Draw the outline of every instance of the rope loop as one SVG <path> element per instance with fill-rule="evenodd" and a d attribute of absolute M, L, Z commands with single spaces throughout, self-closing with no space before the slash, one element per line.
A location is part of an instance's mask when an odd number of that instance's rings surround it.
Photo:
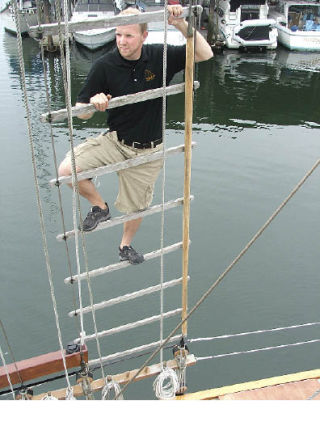
<path fill-rule="evenodd" d="M 76 400 L 76 399 L 73 394 L 73 390 L 70 386 L 70 388 L 67 388 L 66 393 L 65 401 L 66 400 Z"/>
<path fill-rule="evenodd" d="M 49 392 L 41 399 L 44 400 L 59 400 L 51 394 L 51 392 Z"/>
<path fill-rule="evenodd" d="M 163 400 L 173 399 L 175 396 L 179 388 L 179 381 L 177 376 L 174 370 L 170 368 L 165 367 L 162 372 L 158 375 L 153 384 L 154 391 L 157 398 Z"/>
<path fill-rule="evenodd" d="M 121 388 L 119 384 L 115 381 L 113 380 L 111 376 L 108 376 L 106 382 L 106 383 L 102 390 L 102 394 L 101 398 L 102 400 L 106 400 L 111 399 L 110 395 L 113 390 L 115 397 L 114 395 L 114 399 L 119 400 L 124 400 L 123 395 L 121 392 Z"/>

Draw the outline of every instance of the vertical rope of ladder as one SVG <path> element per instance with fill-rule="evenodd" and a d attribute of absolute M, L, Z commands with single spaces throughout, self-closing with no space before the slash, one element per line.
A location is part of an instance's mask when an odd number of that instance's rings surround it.
<path fill-rule="evenodd" d="M 183 249 L 182 272 L 183 277 L 182 288 L 182 321 L 187 317 L 188 307 L 188 274 L 189 252 L 189 235 L 190 213 L 190 195 L 191 173 L 191 156 L 192 134 L 193 98 L 194 54 L 193 31 L 193 19 L 191 7 L 193 2 L 190 2 L 189 9 L 189 17 L 187 38 L 186 53 L 185 84 L 185 153 L 184 176 L 184 197 L 183 220 Z M 182 325 L 182 334 L 185 338 L 187 335 L 187 320 Z"/>
<path fill-rule="evenodd" d="M 49 88 L 47 71 L 47 67 L 45 62 L 44 45 L 43 40 L 40 40 L 40 46 L 42 63 L 45 89 L 46 93 L 46 98 L 48 113 L 51 114 L 51 102 L 49 92 Z M 53 156 L 55 172 L 56 176 L 56 180 L 58 183 L 58 166 L 55 145 L 52 122 L 49 123 L 50 132 L 50 136 Z M 62 225 L 64 236 L 66 233 L 66 229 L 63 209 L 62 204 L 61 186 L 57 183 L 58 195 L 59 207 Z M 70 254 L 68 245 L 67 238 L 64 238 L 65 248 L 66 249 L 67 261 L 70 277 L 72 278 L 73 274 L 72 271 Z M 41 8 L 39 0 L 36 1 L 38 20 L 39 27 L 41 22 L 40 15 L 40 10 Z M 76 310 L 76 304 L 75 291 L 74 286 L 72 286 L 73 300 L 74 306 L 74 310 Z"/>
<path fill-rule="evenodd" d="M 6 373 L 7 378 L 11 391 L 14 401 L 15 399 L 15 395 L 12 384 L 9 373 L 6 363 L 1 346 L 0 344 L 0 357 Z"/>
<path fill-rule="evenodd" d="M 163 85 L 162 108 L 162 125 L 163 157 L 162 191 L 162 199 L 161 222 L 161 236 L 160 247 L 161 251 L 160 264 L 160 282 L 161 286 L 160 293 L 160 345 L 162 345 L 163 337 L 163 325 L 164 303 L 164 294 L 163 290 L 164 278 L 164 257 L 163 253 L 164 243 L 164 225 L 165 215 L 164 211 L 165 197 L 166 164 L 165 156 L 166 142 L 166 102 L 167 68 L 167 41 L 168 19 L 168 2 L 169 1 L 165 0 L 164 11 L 164 35 L 163 58 Z M 160 363 L 163 364 L 163 349 L 161 349 L 160 354 Z"/>
<path fill-rule="evenodd" d="M 69 61 L 67 64 L 64 53 L 64 46 L 61 28 L 61 14 L 60 12 L 61 4 L 60 0 L 56 0 L 56 7 L 59 32 L 59 39 L 64 86 L 66 101 L 66 105 L 68 116 L 69 136 L 71 156 L 72 176 L 72 183 L 73 189 L 76 193 L 77 207 L 80 221 L 82 221 L 80 202 L 79 190 L 77 178 L 74 152 L 73 133 L 71 105 L 70 71 L 67 71 L 66 68 L 71 66 Z M 105 380 L 104 370 L 102 360 L 101 351 L 96 322 L 91 284 L 91 281 L 89 276 L 88 259 L 84 234 L 82 229 L 81 234 L 82 246 L 84 257 L 86 276 L 91 307 L 97 348 L 101 368 L 102 376 Z M 68 58 L 70 59 L 68 41 L 69 43 L 69 37 L 67 13 L 65 13 L 65 46 Z M 77 229 L 76 213 L 73 214 L 75 233 Z M 81 282 L 79 278 L 78 279 L 79 299 L 81 295 Z M 77 267 L 79 268 L 81 262 L 77 260 Z M 83 343 L 84 331 L 81 337 Z M 80 270 L 78 268 L 78 278 L 80 274 Z"/>
<path fill-rule="evenodd" d="M 49 282 L 52 301 L 55 317 L 56 326 L 58 334 L 58 338 L 62 357 L 66 380 L 68 386 L 68 390 L 71 390 L 71 386 L 67 369 L 65 356 L 62 342 L 62 338 L 56 301 L 49 255 L 45 229 L 43 210 L 40 195 L 38 179 L 36 170 L 35 153 L 32 133 L 31 126 L 31 122 L 29 104 L 26 87 L 25 72 L 23 53 L 22 40 L 17 2 L 17 0 L 12 0 L 12 1 L 17 29 L 17 41 L 21 79 L 27 122 L 30 151 L 31 149 L 32 164 L 36 194 L 36 198 L 38 207 L 43 245 Z"/>

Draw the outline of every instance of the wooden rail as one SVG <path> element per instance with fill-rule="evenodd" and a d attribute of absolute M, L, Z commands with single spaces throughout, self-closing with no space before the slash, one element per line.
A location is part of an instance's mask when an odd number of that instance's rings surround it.
<path fill-rule="evenodd" d="M 147 90 L 127 95 L 116 97 L 111 99 L 108 104 L 108 110 L 120 107 L 127 105 L 146 101 L 162 97 L 164 90 L 161 86 L 160 88 Z M 45 113 L 40 116 L 40 121 L 44 123 L 47 122 L 54 122 L 61 121 L 67 119 L 68 115 L 67 109 L 65 108 L 49 113 Z M 82 106 L 72 107 L 71 112 L 73 117 L 76 116 L 80 116 L 84 114 L 93 113 L 97 112 L 96 108 L 91 104 Z M 183 93 L 185 88 L 185 83 L 181 83 L 173 85 L 166 87 L 165 92 L 167 96 Z M 200 87 L 200 83 L 196 80 L 194 83 L 194 89 L 196 90 Z"/>
<path fill-rule="evenodd" d="M 88 170 L 77 174 L 78 181 L 115 172 L 139 165 L 143 164 L 160 159 L 164 156 L 162 151 L 158 151 L 150 154 L 142 154 L 137 156 L 137 157 L 120 162 Z M 50 184 L 53 185 L 61 184 L 72 183 L 72 176 L 61 176 L 58 180 L 54 179 L 50 180 Z M 178 145 L 180 146 L 173 147 L 166 150 L 164 154 L 165 158 L 171 155 L 185 151 L 184 150 L 184 145 Z M 196 146 L 196 142 L 192 142 L 192 147 Z"/>
<path fill-rule="evenodd" d="M 89 313 L 93 310 L 95 311 L 121 303 L 141 297 L 152 294 L 161 290 L 161 289 L 165 289 L 173 287 L 182 283 L 182 278 L 176 279 L 152 286 L 130 293 L 97 303 L 92 306 L 87 306 L 82 309 L 82 312 L 79 308 L 68 313 L 69 316 L 72 317 L 79 315 L 80 313 L 85 314 Z M 187 278 L 190 279 L 190 277 Z"/>
<path fill-rule="evenodd" d="M 138 15 L 118 15 L 111 17 L 100 19 L 102 18 L 93 18 L 88 21 L 69 22 L 68 25 L 70 33 L 71 32 L 103 28 L 113 28 L 122 25 L 126 25 L 164 21 L 164 10 L 153 12 L 145 12 Z M 48 35 L 55 35 L 59 34 L 59 27 L 64 34 L 65 29 L 65 25 L 62 21 L 61 24 L 55 23 L 49 24 L 45 24 L 38 26 L 31 26 L 28 32 L 31 37 L 36 38 L 41 38 Z M 202 7 L 198 5 L 191 8 L 199 14 L 203 11 Z M 189 8 L 185 7 L 183 10 L 182 17 L 187 17 L 189 13 Z"/>
<path fill-rule="evenodd" d="M 109 272 L 125 268 L 131 265 L 128 261 L 123 261 L 113 264 L 93 270 L 88 272 L 90 278 L 102 275 Z M 163 250 L 163 254 L 167 254 L 176 250 L 182 248 L 182 242 L 174 244 L 170 246 L 164 247 Z M 145 262 L 146 261 L 153 259 L 160 256 L 162 251 L 161 249 L 159 249 L 148 253 L 144 255 Z M 72 278 L 74 281 L 78 279 L 85 280 L 87 276 L 87 272 L 85 272 L 78 275 L 74 275 Z M 68 277 L 63 280 L 67 284 L 71 282 L 71 277 Z"/>
<path fill-rule="evenodd" d="M 153 214 L 158 213 L 162 211 L 162 205 L 158 204 L 150 207 L 145 210 L 125 215 L 118 216 L 110 220 L 99 223 L 97 227 L 93 230 L 85 234 L 87 235 L 100 230 L 112 227 L 117 225 L 122 224 L 128 221 L 143 217 L 149 216 Z M 164 205 L 164 210 L 168 210 L 179 206 L 183 204 L 183 198 L 178 198 L 178 199 L 166 202 Z M 76 231 L 72 230 L 67 232 L 64 234 L 60 234 L 56 236 L 57 241 L 62 241 L 67 238 L 74 237 Z M 190 198 L 192 200 L 195 198 L 191 195 Z M 80 230 L 76 230 L 77 233 L 80 233 Z"/>
<path fill-rule="evenodd" d="M 50 375 L 64 370 L 62 354 L 60 350 L 58 351 L 49 353 L 34 357 L 7 365 L 8 371 L 12 385 L 20 383 L 20 377 L 23 382 L 25 382 L 32 380 L 36 378 Z M 66 364 L 67 368 L 80 367 L 81 359 L 80 351 L 72 354 L 65 354 Z M 8 379 L 5 368 L 1 366 L 0 371 L 0 388 L 4 388 L 9 387 Z M 88 362 L 88 351 L 86 346 L 84 346 L 82 352 L 85 363 Z"/>

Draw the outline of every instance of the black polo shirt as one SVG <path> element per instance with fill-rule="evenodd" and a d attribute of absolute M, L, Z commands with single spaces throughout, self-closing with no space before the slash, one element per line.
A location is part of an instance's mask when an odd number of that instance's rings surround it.
<path fill-rule="evenodd" d="M 140 59 L 136 61 L 128 61 L 121 56 L 117 48 L 105 54 L 94 63 L 88 75 L 84 86 L 78 96 L 77 102 L 89 103 L 90 98 L 96 94 L 102 92 L 116 97 L 156 88 L 161 87 L 163 83 L 163 45 L 144 45 Z M 110 131 L 117 131 L 118 138 L 131 142 L 135 141 L 143 143 L 162 138 L 162 97 L 134 104 L 112 109 L 108 113 L 107 123 Z M 169 46 L 167 52 L 167 85 L 174 75 L 185 67 L 185 46 Z"/>

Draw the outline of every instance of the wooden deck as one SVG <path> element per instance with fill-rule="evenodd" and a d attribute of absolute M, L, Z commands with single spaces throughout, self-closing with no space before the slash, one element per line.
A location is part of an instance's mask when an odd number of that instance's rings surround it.
<path fill-rule="evenodd" d="M 184 400 L 208 400 L 212 399 L 227 400 L 306 400 L 320 389 L 320 384 L 319 380 L 320 374 L 320 369 L 308 371 L 254 381 L 202 391 L 177 397 L 175 399 Z M 320 400 L 320 394 L 313 399 Z"/>

